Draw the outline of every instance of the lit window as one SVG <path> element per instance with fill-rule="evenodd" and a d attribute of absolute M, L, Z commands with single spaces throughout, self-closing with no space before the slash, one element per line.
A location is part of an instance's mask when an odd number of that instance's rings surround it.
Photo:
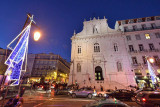
<path fill-rule="evenodd" d="M 145 34 L 146 39 L 150 39 L 150 35 L 149 34 Z"/>

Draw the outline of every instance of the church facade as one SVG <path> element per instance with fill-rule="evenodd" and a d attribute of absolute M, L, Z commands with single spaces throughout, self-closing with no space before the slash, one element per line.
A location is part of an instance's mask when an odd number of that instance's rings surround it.
<path fill-rule="evenodd" d="M 130 64 L 130 54 L 128 54 L 128 52 L 126 48 L 125 39 L 124 35 L 122 31 L 118 29 L 111 29 L 108 25 L 107 20 L 106 18 L 102 19 L 99 19 L 93 18 L 93 20 L 83 22 L 83 30 L 79 33 L 74 33 L 74 34 L 71 39 L 72 41 L 71 58 L 71 62 L 69 80 L 69 84 L 78 84 L 80 88 L 81 87 L 86 86 L 90 86 L 96 88 L 98 91 L 102 86 L 104 90 L 105 89 L 126 88 L 128 88 L 129 85 L 136 86 L 135 77 L 135 75 Z"/>

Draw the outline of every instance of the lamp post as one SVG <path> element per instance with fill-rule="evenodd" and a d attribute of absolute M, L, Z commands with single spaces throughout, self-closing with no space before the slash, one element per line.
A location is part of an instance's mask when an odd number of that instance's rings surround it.
<path fill-rule="evenodd" d="M 19 85 L 19 88 L 20 90 L 21 78 L 22 80 L 21 75 L 22 72 L 26 72 L 27 64 L 28 45 L 30 32 L 31 26 L 34 22 L 35 23 L 33 19 L 33 15 L 27 14 L 27 16 L 28 16 L 24 26 L 23 29 L 20 34 L 16 35 L 18 36 L 12 40 L 6 47 L 13 51 L 11 53 L 5 62 L 6 65 L 8 65 L 8 67 L 5 73 L 5 76 L 9 78 L 9 81 L 8 86 L 14 86 Z M 13 48 L 10 46 L 17 40 L 19 41 L 17 42 L 15 47 Z M 22 69 L 24 62 L 25 60 L 25 69 Z M 30 21 L 28 25 L 26 27 L 26 25 L 28 21 L 29 18 L 30 20 Z M 6 95 L 7 95 L 7 90 L 6 93 L 4 97 L 4 100 Z M 3 104 L 2 105 L 3 107 Z"/>

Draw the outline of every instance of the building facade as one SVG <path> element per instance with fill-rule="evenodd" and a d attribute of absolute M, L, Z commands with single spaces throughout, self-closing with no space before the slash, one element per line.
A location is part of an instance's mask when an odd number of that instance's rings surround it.
<path fill-rule="evenodd" d="M 32 68 L 30 80 L 34 81 L 39 82 L 42 76 L 45 77 L 46 82 L 47 81 L 52 80 L 50 81 L 55 81 L 63 83 L 68 83 L 68 78 L 70 69 L 69 69 L 70 64 L 59 55 L 56 55 L 52 53 L 48 54 L 47 54 L 41 53 L 43 54 L 33 54 L 35 55 L 31 54 L 30 57 L 30 61 L 33 62 L 32 67 L 29 68 Z M 34 61 L 32 60 L 34 57 Z"/>
<path fill-rule="evenodd" d="M 144 61 L 146 61 L 144 58 L 145 55 L 154 57 L 157 61 L 160 56 L 159 50 L 160 44 L 160 40 L 158 35 L 160 28 L 159 30 L 160 21 L 158 16 L 156 17 L 150 17 L 150 22 L 148 18 L 131 19 L 127 20 L 117 21 L 115 25 L 115 29 L 112 29 L 108 26 L 106 18 L 102 19 L 98 19 L 94 18 L 93 20 L 83 22 L 83 30 L 79 33 L 73 35 L 71 39 L 72 41 L 71 59 L 71 63 L 69 79 L 69 84 L 73 84 L 77 83 L 80 87 L 87 86 L 95 87 L 96 89 L 100 89 L 101 86 L 105 89 L 112 88 L 112 89 L 116 88 L 128 88 L 129 85 L 136 86 L 137 84 L 142 87 L 141 82 L 137 80 L 137 74 L 140 74 L 140 72 L 144 72 L 140 77 L 143 78 L 148 75 L 145 71 L 147 72 L 147 66 L 145 66 Z M 159 71 L 157 66 L 153 66 L 155 67 L 157 76 Z M 147 27 L 153 27 L 150 29 Z M 148 37 L 151 39 L 145 39 Z M 139 20 L 143 20 L 140 22 Z M 146 26 L 146 28 L 142 28 Z"/>
<path fill-rule="evenodd" d="M 147 61 L 145 57 L 146 56 L 153 57 L 155 61 L 152 65 L 154 67 L 155 73 L 159 78 L 160 69 L 159 65 L 160 51 L 160 16 L 155 16 L 151 17 L 148 17 L 133 19 L 117 21 L 116 24 L 116 28 L 114 28 L 123 32 L 123 36 L 125 39 L 125 43 L 128 53 L 130 56 L 129 58 L 131 66 L 132 71 L 136 74 L 135 75 L 136 82 L 140 88 L 146 86 L 152 86 L 150 78 L 150 75 L 148 70 Z"/>

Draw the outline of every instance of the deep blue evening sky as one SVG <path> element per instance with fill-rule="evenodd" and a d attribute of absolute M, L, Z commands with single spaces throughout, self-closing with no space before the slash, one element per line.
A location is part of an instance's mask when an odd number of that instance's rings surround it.
<path fill-rule="evenodd" d="M 83 24 L 84 19 L 88 20 L 92 17 L 98 17 L 103 18 L 105 15 L 108 20 L 109 26 L 114 29 L 115 21 L 118 20 L 123 20 L 133 18 L 145 17 L 150 16 L 155 16 L 160 15 L 160 0 L 1 0 L 0 3 L 0 47 L 5 48 L 9 44 L 11 40 L 19 34 L 22 28 L 27 16 L 26 15 L 28 12 L 34 14 L 34 18 L 38 26 L 41 28 L 43 37 L 37 42 L 33 42 L 33 32 L 34 28 L 32 28 L 31 36 L 29 44 L 29 53 L 47 53 L 52 52 L 60 55 L 65 59 L 70 61 L 71 51 L 71 41 L 70 39 L 73 34 L 73 31 L 79 32 L 82 30 Z"/>

